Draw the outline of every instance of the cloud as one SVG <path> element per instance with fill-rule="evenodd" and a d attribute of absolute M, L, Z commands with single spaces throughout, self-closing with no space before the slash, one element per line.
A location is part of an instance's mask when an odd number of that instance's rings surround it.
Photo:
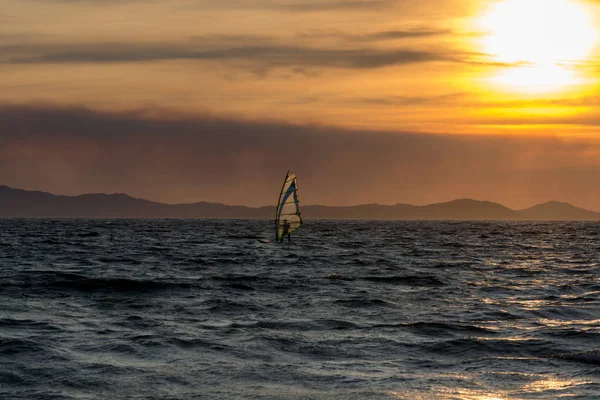
<path fill-rule="evenodd" d="M 246 0 L 242 1 L 234 0 L 221 0 L 222 5 L 227 5 L 240 8 L 248 7 L 253 8 L 270 8 L 297 11 L 345 10 L 346 9 L 378 9 L 391 6 L 399 2 L 396 0 Z M 157 2 L 160 0 L 29 0 L 31 1 L 51 3 L 96 3 L 100 4 L 115 3 L 148 3 Z"/>
<path fill-rule="evenodd" d="M 428 135 L 350 130 L 312 125 L 295 125 L 271 121 L 252 121 L 203 115 L 184 115 L 163 110 L 140 110 L 132 112 L 103 112 L 83 108 L 42 105 L 0 106 L 0 184 L 67 194 L 90 192 L 126 192 L 136 196 L 167 202 L 217 201 L 233 204 L 264 205 L 273 203 L 283 175 L 289 168 L 298 174 L 304 203 L 329 204 L 393 203 L 402 202 L 420 204 L 466 197 L 498 201 L 512 207 L 522 207 L 550 199 L 566 201 L 600 211 L 600 189 L 595 184 L 600 178 L 600 142 L 594 139 L 572 139 L 483 136 Z"/>
<path fill-rule="evenodd" d="M 462 93 L 451 93 L 443 95 L 431 96 L 397 96 L 375 97 L 359 99 L 357 103 L 362 103 L 380 105 L 411 105 L 432 104 L 439 105 L 444 104 L 446 105 L 451 104 L 455 104 L 457 101 L 468 97 L 469 93 L 460 92 Z"/>
<path fill-rule="evenodd" d="M 325 38 L 332 38 L 344 40 L 351 42 L 359 42 L 380 41 L 406 39 L 413 39 L 452 35 L 456 35 L 457 33 L 447 29 L 431 29 L 423 28 L 421 29 L 390 30 L 357 34 L 351 34 L 343 32 L 319 32 L 303 34 L 299 37 L 320 39 Z"/>
<path fill-rule="evenodd" d="M 382 38 L 395 37 L 423 37 L 443 34 L 447 31 L 422 30 L 418 31 L 383 31 L 363 35 L 325 34 L 321 37 L 336 35 L 349 41 L 345 46 L 328 44 L 308 45 L 302 42 L 303 35 L 278 38 L 273 36 L 245 35 L 212 35 L 191 37 L 186 41 L 171 43 L 100 42 L 92 43 L 49 43 L 33 42 L 14 44 L 0 44 L 0 63 L 9 64 L 92 64 L 115 63 L 137 63 L 167 61 L 187 61 L 224 63 L 235 67 L 264 72 L 276 68 L 291 68 L 306 72 L 306 68 L 361 69 L 372 69 L 435 62 L 458 63 L 487 67 L 510 67 L 523 64 L 500 63 L 492 61 L 486 54 L 444 49 L 435 49 L 423 50 L 421 46 L 406 46 L 399 48 L 378 48 L 364 43 Z"/>
<path fill-rule="evenodd" d="M 196 7 L 217 9 L 221 8 L 278 10 L 282 11 L 297 12 L 342 11 L 353 11 L 378 10 L 391 7 L 399 3 L 399 0 L 245 0 L 241 1 L 237 0 L 221 0 L 217 2 L 201 2 L 198 4 L 191 3 Z M 33 2 L 54 4 L 93 5 L 101 6 L 110 5 L 116 5 L 136 3 L 159 3 L 161 0 L 22 0 Z M 179 5 L 188 7 L 191 5 L 184 3 Z"/>
<path fill-rule="evenodd" d="M 453 32 L 449 30 L 437 30 L 417 29 L 414 30 L 393 30 L 377 32 L 372 34 L 366 35 L 365 38 L 367 40 L 388 40 L 410 38 L 416 38 L 436 36 L 447 35 Z"/>
<path fill-rule="evenodd" d="M 317 11 L 328 11 L 349 10 L 362 11 L 366 9 L 380 9 L 390 7 L 398 2 L 394 0 L 312 0 L 295 0 L 297 1 L 279 2 L 274 3 L 274 7 L 292 11 L 308 12 Z"/>
<path fill-rule="evenodd" d="M 534 126 L 538 125 L 557 126 L 561 125 L 565 126 L 596 127 L 600 126 L 600 113 L 597 109 L 587 112 L 583 112 L 579 114 L 566 116 L 544 115 L 526 115 L 528 114 L 513 116 L 494 116 L 483 118 L 473 118 L 470 122 L 474 124 L 485 125 L 516 126 Z"/>
<path fill-rule="evenodd" d="M 236 0 L 221 0 L 217 2 L 206 2 L 197 4 L 196 7 L 216 9 L 256 9 L 282 11 L 296 13 L 342 11 L 351 11 L 363 12 L 369 10 L 380 10 L 392 7 L 399 3 L 403 3 L 403 0 L 246 0 L 242 1 Z"/>
<path fill-rule="evenodd" d="M 133 4 L 138 3 L 156 3 L 161 0 L 21 0 L 23 1 L 27 1 L 39 3 L 59 4 L 78 5 L 95 5 L 99 6 L 114 5 Z"/>
<path fill-rule="evenodd" d="M 83 63 L 115 63 L 175 60 L 216 61 L 224 62 L 231 61 L 256 63 L 266 68 L 283 67 L 318 67 L 364 69 L 437 61 L 453 61 L 452 57 L 446 54 L 408 49 L 380 50 L 369 48 L 349 49 L 309 47 L 298 45 L 263 43 L 256 45 L 241 45 L 212 43 L 160 44 L 155 45 L 114 43 L 91 43 L 89 44 L 61 44 L 0 46 L 5 63 L 20 64 Z"/>

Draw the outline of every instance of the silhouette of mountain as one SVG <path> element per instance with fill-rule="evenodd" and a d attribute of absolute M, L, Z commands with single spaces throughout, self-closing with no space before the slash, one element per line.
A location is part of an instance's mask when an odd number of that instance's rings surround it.
<path fill-rule="evenodd" d="M 0 186 L 0 217 L 80 217 L 103 218 L 268 218 L 268 213 L 262 208 L 252 208 L 241 206 L 228 206 L 221 204 L 203 202 L 191 204 L 169 205 L 132 197 L 126 194 L 87 194 L 76 196 L 65 196 L 36 191 L 29 191 Z M 275 211 L 273 206 L 271 216 Z"/>
<path fill-rule="evenodd" d="M 524 219 L 541 220 L 547 220 L 551 219 L 560 220 L 596 220 L 600 219 L 600 213 L 576 207 L 568 203 L 554 201 L 550 201 L 545 203 L 539 204 L 527 209 L 521 210 L 520 212 Z"/>
<path fill-rule="evenodd" d="M 478 201 L 470 199 L 461 199 L 448 202 L 435 204 L 421 207 L 421 218 L 431 219 L 472 220 L 494 220 L 517 219 L 518 215 L 512 210 L 500 204 L 487 201 Z"/>
<path fill-rule="evenodd" d="M 76 196 L 56 195 L 44 192 L 15 189 L 5 186 L 0 186 L 0 217 L 53 217 L 112 218 L 207 218 L 230 219 L 273 219 L 275 214 L 275 206 L 258 207 L 234 206 L 204 202 L 170 205 L 132 197 L 126 194 L 87 194 Z M 566 203 L 551 201 L 523 210 L 513 210 L 497 203 L 467 199 L 458 199 L 450 202 L 419 206 L 405 204 L 387 205 L 371 204 L 343 207 L 314 205 L 302 207 L 303 216 L 308 219 L 409 219 L 432 220 L 600 220 L 600 213 L 579 208 Z"/>

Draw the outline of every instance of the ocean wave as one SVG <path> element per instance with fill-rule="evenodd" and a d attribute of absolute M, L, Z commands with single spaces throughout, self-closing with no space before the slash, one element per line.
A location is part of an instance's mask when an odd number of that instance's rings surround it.
<path fill-rule="evenodd" d="M 557 358 L 571 361 L 575 361 L 584 363 L 589 364 L 600 365 L 600 349 L 593 349 L 593 350 L 582 352 L 566 354 L 562 354 L 554 356 L 554 358 Z"/>
<path fill-rule="evenodd" d="M 358 329 L 360 325 L 350 321 L 345 320 L 323 319 L 321 320 L 286 321 L 261 321 L 256 323 L 255 327 L 263 329 L 287 331 L 293 332 L 304 331 L 330 331 L 352 329 Z"/>
<path fill-rule="evenodd" d="M 373 308 L 386 307 L 394 307 L 396 304 L 379 299 L 372 299 L 356 298 L 351 299 L 341 299 L 334 302 L 335 305 L 339 305 L 344 307 L 357 308 L 368 308 L 375 307 Z"/>
<path fill-rule="evenodd" d="M 163 290 L 186 289 L 195 286 L 190 282 L 183 282 L 159 280 L 142 279 L 138 279 L 119 277 L 91 277 L 75 273 L 57 272 L 54 273 L 48 272 L 29 274 L 32 279 L 27 282 L 23 282 L 19 285 L 40 288 L 42 287 L 60 289 L 67 289 L 86 292 L 104 291 L 109 292 L 138 292 L 143 293 Z"/>
<path fill-rule="evenodd" d="M 420 334 L 424 334 L 434 336 L 442 336 L 446 334 L 451 334 L 458 333 L 463 334 L 467 333 L 482 334 L 482 333 L 489 334 L 497 334 L 496 330 L 487 328 L 479 325 L 460 323 L 454 323 L 437 321 L 431 322 L 418 321 L 420 322 L 406 323 L 402 324 L 402 328 L 408 328 Z"/>
<path fill-rule="evenodd" d="M 411 275 L 407 276 L 370 276 L 362 277 L 361 279 L 372 282 L 378 283 L 399 285 L 418 286 L 431 286 L 436 287 L 445 285 L 443 281 L 437 277 L 432 275 Z"/>
<path fill-rule="evenodd" d="M 25 353 L 36 355 L 48 354 L 44 345 L 37 340 L 21 338 L 12 338 L 0 337 L 0 355 L 8 357 L 17 357 L 21 356 Z"/>
<path fill-rule="evenodd" d="M 468 337 L 439 341 L 421 346 L 423 349 L 429 352 L 444 356 L 454 356 L 458 354 L 480 355 L 500 355 L 504 357 L 549 357 L 557 352 L 553 342 L 545 340 L 535 339 L 522 339 L 516 340 L 512 338 L 494 338 Z"/>
<path fill-rule="evenodd" d="M 1 318 L 0 318 L 0 329 L 15 329 L 34 330 L 37 332 L 58 332 L 62 331 L 62 328 L 56 325 L 47 322 L 28 319 Z"/>

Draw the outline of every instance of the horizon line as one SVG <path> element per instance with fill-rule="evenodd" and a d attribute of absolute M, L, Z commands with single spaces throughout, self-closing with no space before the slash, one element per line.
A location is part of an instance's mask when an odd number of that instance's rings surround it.
<path fill-rule="evenodd" d="M 401 206 L 424 207 L 441 204 L 445 204 L 460 201 L 470 201 L 482 203 L 489 203 L 501 206 L 509 210 L 517 212 L 527 210 L 536 206 L 551 203 L 558 203 L 568 205 L 589 212 L 600 213 L 600 211 L 593 210 L 581 207 L 564 201 L 556 200 L 548 200 L 540 203 L 536 203 L 529 207 L 518 209 L 511 208 L 499 202 L 487 200 L 481 200 L 470 198 L 457 198 L 450 200 L 437 202 L 421 205 L 417 205 L 406 203 L 386 204 L 376 203 L 367 203 L 352 205 L 340 206 L 320 204 L 305 204 L 301 203 L 303 207 L 320 207 L 343 208 L 347 208 L 365 206 L 373 206 L 392 207 Z M 4 187 L 13 190 L 18 190 L 28 192 L 35 192 L 47 194 L 55 196 L 70 197 L 77 197 L 89 195 L 103 195 L 107 196 L 124 195 L 134 199 L 148 201 L 153 203 L 171 206 L 191 205 L 200 203 L 215 204 L 231 207 L 243 207 L 253 209 L 259 209 L 269 207 L 275 207 L 275 204 L 270 205 L 252 206 L 237 204 L 229 204 L 218 202 L 205 201 L 203 200 L 186 203 L 167 203 L 148 199 L 141 197 L 136 197 L 124 192 L 105 193 L 101 192 L 90 192 L 71 195 L 60 194 L 39 190 L 25 189 L 12 187 L 8 185 L 0 184 L 0 188 Z"/>

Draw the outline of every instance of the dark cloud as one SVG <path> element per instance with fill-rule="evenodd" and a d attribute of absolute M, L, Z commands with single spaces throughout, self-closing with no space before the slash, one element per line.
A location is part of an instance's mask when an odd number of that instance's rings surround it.
<path fill-rule="evenodd" d="M 162 0 L 21 0 L 24 1 L 28 1 L 36 3 L 62 4 L 91 5 L 105 6 L 106 5 L 117 5 L 141 3 L 156 3 Z"/>
<path fill-rule="evenodd" d="M 461 34 L 450 30 L 427 28 L 422 28 L 418 29 L 391 30 L 353 34 L 342 31 L 320 30 L 315 30 L 295 35 L 294 38 L 299 39 L 338 39 L 346 41 L 349 43 L 361 43 L 373 41 L 391 40 L 398 39 L 422 38 L 451 35 L 459 35 Z M 238 44 L 243 43 L 249 45 L 260 43 L 266 43 L 275 44 L 281 41 L 280 37 L 261 35 L 207 35 L 205 36 L 194 36 L 190 39 L 203 43 Z"/>
<path fill-rule="evenodd" d="M 512 117 L 486 118 L 494 124 L 524 124 L 541 125 L 545 124 L 592 125 L 597 125 L 598 114 L 595 110 L 600 104 L 600 96 L 585 96 L 566 98 L 551 97 L 545 98 L 522 98 L 495 100 L 478 96 L 474 93 L 464 92 L 457 92 L 440 95 L 406 96 L 390 96 L 359 98 L 349 102 L 388 106 L 413 105 L 424 105 L 431 104 L 436 106 L 487 109 L 521 109 L 521 115 Z M 572 107 L 591 107 L 592 111 L 584 112 L 569 116 L 555 116 L 551 115 L 545 116 L 527 115 L 527 109 L 538 109 L 545 107 L 551 108 Z M 481 123 L 476 119 L 469 119 L 469 123 Z"/>
<path fill-rule="evenodd" d="M 357 11 L 362 12 L 370 10 L 379 10 L 392 7 L 397 4 L 405 2 L 407 0 L 242 0 L 222 0 L 211 2 L 205 2 L 194 5 L 197 7 L 207 9 L 256 9 L 282 11 L 296 13 L 341 11 Z"/>
<path fill-rule="evenodd" d="M 89 43 L 85 44 L 63 43 L 40 43 L 0 44 L 0 62 L 12 64 L 70 64 L 93 63 L 133 63 L 172 60 L 180 60 L 227 63 L 232 66 L 246 68 L 250 70 L 265 72 L 275 68 L 286 67 L 306 72 L 306 68 L 369 69 L 433 62 L 447 62 L 486 66 L 507 67 L 521 64 L 501 63 L 490 61 L 488 54 L 442 50 L 424 50 L 408 47 L 392 49 L 380 49 L 355 43 L 348 46 L 335 46 L 331 45 L 311 46 L 295 43 L 293 38 L 278 38 L 266 36 L 220 35 L 210 35 L 199 37 L 193 37 L 184 42 L 148 44 L 144 43 Z M 371 34 L 371 38 L 381 35 L 392 35 L 391 31 Z"/>
<path fill-rule="evenodd" d="M 278 192 L 281 178 L 289 168 L 298 174 L 304 203 L 344 204 L 405 202 L 419 204 L 466 197 L 498 201 L 514 208 L 552 199 L 566 201 L 600 211 L 600 189 L 595 183 L 600 179 L 600 167 L 597 160 L 600 147 L 598 140 L 485 136 L 425 135 L 346 130 L 322 126 L 294 125 L 269 121 L 251 121 L 203 116 L 182 115 L 158 110 L 114 113 L 75 108 L 44 106 L 2 106 L 0 110 L 0 184 L 67 194 L 90 192 L 126 192 L 136 196 L 170 202 L 207 200 L 236 204 L 263 205 L 272 203 Z"/>
<path fill-rule="evenodd" d="M 361 69 L 437 61 L 453 61 L 452 57 L 446 54 L 407 49 L 389 50 L 379 50 L 370 48 L 350 49 L 305 47 L 292 45 L 267 43 L 256 45 L 229 45 L 213 43 L 193 43 L 182 45 L 157 45 L 106 43 L 74 45 L 41 45 L 1 46 L 4 62 L 15 64 L 78 63 L 115 63 L 171 60 L 226 61 L 248 62 L 259 64 L 265 68 L 282 67 L 320 67 Z"/>
<path fill-rule="evenodd" d="M 445 29 L 430 29 L 424 28 L 422 29 L 391 30 L 358 34 L 352 34 L 344 32 L 334 32 L 330 31 L 307 33 L 300 35 L 300 37 L 317 39 L 328 38 L 340 39 L 350 42 L 364 42 L 389 40 L 408 39 L 414 39 L 452 35 L 456 35 L 459 33 Z"/>
<path fill-rule="evenodd" d="M 227 6 L 239 8 L 266 8 L 281 9 L 295 11 L 311 11 L 357 9 L 377 9 L 391 6 L 398 2 L 398 0 L 245 0 L 241 1 L 237 0 L 220 0 L 221 6 Z M 161 0 L 29 0 L 29 1 L 41 3 L 73 4 L 78 3 L 97 4 L 101 5 L 105 4 L 134 3 L 155 3 Z M 217 7 L 220 5 L 216 4 L 212 7 Z"/>
<path fill-rule="evenodd" d="M 390 7 L 398 2 L 394 0 L 314 0 L 294 0 L 296 1 L 282 2 L 275 2 L 273 6 L 287 10 L 304 12 L 321 11 L 354 10 L 361 11 L 368 9 L 380 9 Z"/>
<path fill-rule="evenodd" d="M 366 40 L 378 39 L 381 40 L 395 39 L 414 38 L 437 36 L 452 34 L 453 32 L 449 30 L 429 30 L 424 29 L 420 30 L 394 30 L 378 32 L 364 36 Z"/>
<path fill-rule="evenodd" d="M 381 105 L 409 105 L 432 104 L 438 105 L 443 104 L 454 103 L 469 96 L 469 93 L 462 92 L 460 93 L 452 93 L 443 95 L 431 96 L 396 96 L 376 97 L 359 99 L 358 102 L 363 103 Z"/>

